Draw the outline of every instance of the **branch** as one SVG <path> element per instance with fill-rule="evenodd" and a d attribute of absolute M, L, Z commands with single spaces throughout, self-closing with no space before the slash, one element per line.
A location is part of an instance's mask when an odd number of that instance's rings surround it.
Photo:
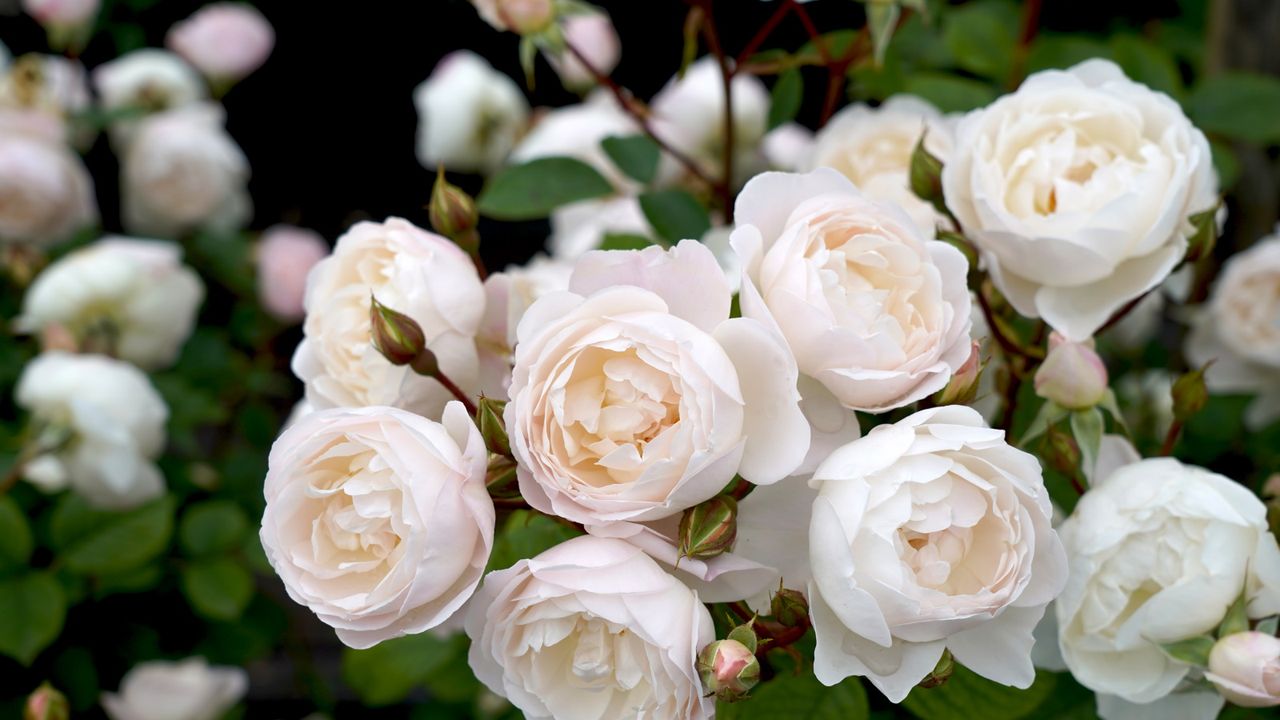
<path fill-rule="evenodd" d="M 734 164 L 736 152 L 736 125 L 733 111 L 732 82 L 735 70 L 723 51 L 715 25 L 713 6 L 713 0 L 699 0 L 700 5 L 704 10 L 706 17 L 703 27 L 703 34 L 713 55 L 716 59 L 721 72 L 724 97 L 723 142 L 723 173 L 721 183 L 717 188 L 724 210 L 727 223 L 732 224 L 734 200 L 732 189 L 734 181 Z"/>
<path fill-rule="evenodd" d="M 748 43 L 738 56 L 735 65 L 736 69 L 743 67 L 747 62 L 759 49 L 764 42 L 792 10 L 796 5 L 795 0 L 785 0 Z"/>

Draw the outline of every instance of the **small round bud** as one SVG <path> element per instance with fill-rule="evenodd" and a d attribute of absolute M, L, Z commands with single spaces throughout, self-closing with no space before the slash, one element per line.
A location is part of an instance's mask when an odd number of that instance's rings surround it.
<path fill-rule="evenodd" d="M 731 496 L 719 495 L 685 511 L 681 519 L 678 530 L 680 554 L 685 557 L 703 559 L 717 556 L 731 549 L 736 539 L 736 525 L 737 503 Z"/>
<path fill-rule="evenodd" d="M 1208 393 L 1204 376 L 1209 364 L 1184 374 L 1177 379 L 1172 386 L 1173 408 L 1175 419 L 1181 422 L 1185 422 L 1204 408 L 1208 400 Z"/>
<path fill-rule="evenodd" d="M 466 193 L 446 180 L 443 167 L 441 167 L 434 183 L 428 208 L 429 218 L 432 226 L 438 233 L 452 239 L 469 233 L 478 225 L 478 213 L 474 200 Z"/>
<path fill-rule="evenodd" d="M 934 669 L 922 680 L 918 683 L 919 687 L 927 689 L 938 687 L 946 683 L 953 673 L 955 668 L 953 656 L 949 650 L 945 650 Z"/>
<path fill-rule="evenodd" d="M 70 708 L 66 696 L 46 682 L 34 691 L 28 698 L 24 708 L 23 720 L 70 720 Z"/>
<path fill-rule="evenodd" d="M 412 363 L 425 349 L 426 344 L 423 332 L 418 323 L 408 316 L 382 305 L 376 298 L 371 298 L 370 316 L 371 320 L 371 339 L 376 349 L 392 364 L 400 366 Z"/>
<path fill-rule="evenodd" d="M 925 135 L 922 134 L 911 155 L 909 173 L 910 188 L 916 196 L 930 203 L 941 212 L 946 212 L 941 179 L 943 167 L 942 161 L 928 152 L 925 146 Z"/>
<path fill-rule="evenodd" d="M 808 623 L 809 608 L 805 596 L 797 590 L 783 588 L 773 595 L 771 600 L 770 615 L 776 622 L 787 627 L 802 627 Z"/>
<path fill-rule="evenodd" d="M 501 19 L 512 31 L 522 35 L 533 34 L 547 30 L 555 19 L 555 12 L 552 0 L 496 0 L 496 6 L 498 15 Z"/>
<path fill-rule="evenodd" d="M 509 438 L 505 428 L 503 417 L 506 402 L 486 397 L 481 397 L 477 405 L 477 426 L 489 452 L 512 458 Z"/>
<path fill-rule="evenodd" d="M 1034 380 L 1036 394 L 1061 406 L 1070 409 L 1086 409 L 1092 407 L 1102 400 L 1108 388 L 1108 375 L 1105 365 L 1093 348 L 1092 340 L 1082 343 L 1070 342 L 1056 332 L 1051 335 L 1049 350 L 1044 362 L 1037 371 Z"/>
<path fill-rule="evenodd" d="M 1249 631 L 1228 635 L 1220 639 L 1213 647 L 1209 655 L 1208 671 L 1205 676 L 1229 702 L 1244 707 L 1267 707 L 1280 706 L 1280 639 L 1260 632 Z"/>
<path fill-rule="evenodd" d="M 760 665 L 753 652 L 747 646 L 735 639 L 726 639 L 711 643 L 700 653 L 697 662 L 697 668 L 703 684 L 709 694 L 714 694 L 718 699 L 729 702 L 742 699 L 758 683 L 760 676 Z"/>
<path fill-rule="evenodd" d="M 985 366 L 981 359 L 981 347 L 977 341 L 973 341 L 970 356 L 953 374 L 947 385 L 935 395 L 934 402 L 938 405 L 965 405 L 971 403 L 976 397 L 978 390 L 981 376 Z"/>

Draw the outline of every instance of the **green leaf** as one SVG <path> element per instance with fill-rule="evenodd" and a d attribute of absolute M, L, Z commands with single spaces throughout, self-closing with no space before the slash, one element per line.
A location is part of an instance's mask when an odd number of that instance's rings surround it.
<path fill-rule="evenodd" d="M 239 545 L 249 526 L 248 518 L 238 505 L 226 500 L 211 500 L 192 505 L 183 515 L 179 528 L 179 540 L 184 552 L 193 557 L 223 553 Z"/>
<path fill-rule="evenodd" d="M 10 496 L 0 496 L 0 571 L 26 566 L 34 549 L 34 543 L 30 527 L 23 512 Z"/>
<path fill-rule="evenodd" d="M 706 209 L 688 192 L 681 190 L 662 190 L 642 194 L 639 199 L 641 207 L 649 223 L 660 236 L 672 243 L 685 239 L 700 239 L 711 227 L 710 217 Z"/>
<path fill-rule="evenodd" d="M 606 233 L 598 249 L 603 250 L 640 250 L 648 247 L 654 244 L 652 240 L 641 235 L 626 233 Z"/>
<path fill-rule="evenodd" d="M 1027 72 L 1032 73 L 1047 69 L 1065 69 L 1092 58 L 1111 58 L 1111 50 L 1106 44 L 1098 40 L 1077 35 L 1057 35 L 1041 33 L 1033 43 L 1027 57 Z"/>
<path fill-rule="evenodd" d="M 919 96 L 931 102 L 944 113 L 968 111 L 991 103 L 997 96 L 996 90 L 987 83 L 943 73 L 927 72 L 913 75 L 906 81 L 905 92 Z"/>
<path fill-rule="evenodd" d="M 1053 690 L 1058 678 L 1052 673 L 1038 672 L 1035 680 L 1029 688 L 1022 690 L 1002 685 L 981 677 L 957 663 L 954 673 L 945 684 L 932 689 L 914 688 L 902 705 L 923 720 L 962 720 L 972 717 L 975 709 L 981 709 L 982 720 L 1016 720 L 1030 716 Z"/>
<path fill-rule="evenodd" d="M 1001 81 L 1007 77 L 1013 65 L 1019 22 L 1019 12 L 1011 3 L 994 0 L 987 2 L 978 2 L 964 5 L 947 14 L 943 36 L 944 42 L 961 68 L 981 76 Z"/>
<path fill-rule="evenodd" d="M 342 662 L 343 678 L 368 706 L 385 706 L 404 700 L 415 688 L 423 684 L 453 656 L 453 643 L 428 632 L 415 635 L 392 639 L 365 650 L 345 649 Z"/>
<path fill-rule="evenodd" d="M 1255 631 L 1261 633 L 1274 636 L 1280 628 L 1280 616 L 1272 615 L 1258 622 L 1255 627 Z"/>
<path fill-rule="evenodd" d="M 1217 636 L 1220 638 L 1239 633 L 1246 632 L 1250 629 L 1250 622 L 1247 612 L 1247 602 L 1246 595 L 1243 591 L 1228 609 L 1217 631 Z"/>
<path fill-rule="evenodd" d="M 652 182 L 657 172 L 660 159 L 660 149 L 649 137 L 642 135 L 631 136 L 611 136 L 604 139 L 601 143 L 602 148 L 614 163 L 629 177 L 643 184 Z"/>
<path fill-rule="evenodd" d="M 798 68 L 792 68 L 779 74 L 771 92 L 772 96 L 768 120 L 768 128 L 772 129 L 791 121 L 796 117 L 802 104 L 804 88 L 803 77 Z"/>
<path fill-rule="evenodd" d="M 1042 434 L 1048 430 L 1050 426 L 1067 416 L 1070 411 L 1051 401 L 1045 401 L 1040 407 L 1030 425 L 1026 430 L 1019 441 L 1020 446 L 1025 447 Z"/>
<path fill-rule="evenodd" d="M 515 511 L 508 519 L 495 538 L 494 547 L 489 560 L 488 569 L 493 570 L 508 568 L 520 559 L 532 557 L 556 545 L 577 535 L 574 531 L 546 516 L 528 511 Z"/>
<path fill-rule="evenodd" d="M 1260 74 L 1238 73 L 1227 73 L 1202 80 L 1187 99 L 1186 106 L 1191 118 L 1203 131 L 1259 144 L 1280 144 L 1280 79 Z"/>
<path fill-rule="evenodd" d="M 1209 655 L 1215 643 L 1214 638 L 1207 635 L 1203 635 L 1172 643 L 1166 643 L 1161 645 L 1164 652 L 1170 657 L 1186 664 L 1202 667 L 1207 667 Z"/>
<path fill-rule="evenodd" d="M 115 594 L 136 593 L 150 591 L 160 584 L 164 576 L 164 569 L 159 563 L 154 562 L 114 574 L 99 576 L 93 586 L 94 596 L 99 599 Z"/>
<path fill-rule="evenodd" d="M 29 666 L 41 652 L 57 638 L 62 628 L 66 612 L 65 596 L 59 583 L 47 573 L 32 573 L 0 581 L 0 653 L 15 659 L 24 666 Z"/>
<path fill-rule="evenodd" d="M 1178 97 L 1183 91 L 1181 76 L 1173 58 L 1167 50 L 1137 35 L 1120 34 L 1111 38 L 1110 45 L 1112 56 L 1130 78 L 1156 90 Z"/>
<path fill-rule="evenodd" d="M 754 689 L 745 700 L 733 704 L 718 703 L 717 716 L 721 720 L 770 720 L 777 718 L 800 720 L 861 720 L 870 716 L 868 701 L 865 692 L 858 678 L 850 678 L 832 687 L 823 686 L 807 668 L 799 674 L 781 674 Z"/>
<path fill-rule="evenodd" d="M 68 495 L 54 510 L 51 525 L 53 545 L 60 553 L 61 560 L 70 571 L 90 575 L 104 575 L 117 573 L 137 567 L 164 551 L 172 535 L 174 504 L 173 497 L 165 497 L 131 511 L 118 513 L 95 510 L 76 495 Z"/>
<path fill-rule="evenodd" d="M 181 576 L 182 589 L 193 609 L 199 614 L 212 620 L 231 621 L 241 616 L 253 596 L 253 581 L 249 572 L 230 558 L 214 558 L 192 562 L 183 568 Z"/>
<path fill-rule="evenodd" d="M 1096 406 L 1087 410 L 1076 411 L 1072 413 L 1070 422 L 1073 435 L 1080 449 L 1083 469 L 1090 475 L 1094 472 L 1104 428 L 1105 423 L 1101 411 Z"/>
<path fill-rule="evenodd" d="M 477 200 L 477 207 L 482 214 L 495 219 L 513 221 L 545 218 L 560 206 L 575 202 L 610 195 L 615 188 L 592 167 L 576 159 L 565 157 L 547 157 L 504 169 L 490 179 Z"/>

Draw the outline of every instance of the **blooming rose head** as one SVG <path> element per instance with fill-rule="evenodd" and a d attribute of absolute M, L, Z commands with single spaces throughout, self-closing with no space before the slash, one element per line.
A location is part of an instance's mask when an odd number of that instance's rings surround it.
<path fill-rule="evenodd" d="M 704 697 L 695 665 L 698 651 L 714 639 L 712 618 L 697 596 L 638 549 L 621 541 L 582 535 L 534 557 L 488 575 L 472 601 L 465 624 L 470 640 L 469 663 L 477 678 L 491 690 L 507 698 L 529 718 L 576 717 L 636 717 L 704 719 L 714 716 L 714 701 Z"/>
<path fill-rule="evenodd" d="M 1280 612 L 1280 549 L 1267 529 L 1265 506 L 1246 488 L 1220 475 L 1163 457 L 1122 466 L 1098 480 L 1059 529 L 1069 557 L 1070 580 L 1055 606 L 1062 654 L 1068 668 L 1080 683 L 1101 694 L 1117 696 L 1131 703 L 1150 703 L 1168 695 L 1186 680 L 1193 667 L 1168 656 L 1160 646 L 1214 631 L 1244 588 L 1250 618 Z"/>
<path fill-rule="evenodd" d="M 102 697 L 103 708 L 111 720 L 216 720 L 236 705 L 247 692 L 248 676 L 244 669 L 231 667 L 210 667 L 203 657 L 193 657 L 177 662 L 155 661 L 140 664 L 131 669 L 123 679 L 118 693 L 104 693 Z"/>
<path fill-rule="evenodd" d="M 91 99 L 84 66 L 78 61 L 55 55 L 28 54 L 17 58 L 0 76 L 0 110 L 6 115 L 25 115 L 27 124 L 53 127 L 55 136 L 70 134 L 70 118 L 88 109 Z M 92 134 L 79 134 L 66 139 L 73 140 L 77 146 L 86 147 L 92 140 Z"/>
<path fill-rule="evenodd" d="M 1068 338 L 1079 342 L 1091 336 L 1125 303 L 1159 284 L 1183 258 L 1192 229 L 1188 217 L 1215 205 L 1217 182 L 1206 137 L 1188 121 L 1176 101 L 1126 78 L 1118 66 L 1107 60 L 1089 60 L 1066 71 L 1050 70 L 1031 75 L 1016 92 L 965 116 L 956 129 L 955 152 L 942 171 L 946 203 L 979 249 L 996 285 L 1021 314 L 1041 318 Z"/>
<path fill-rule="evenodd" d="M 99 348 L 148 370 L 172 365 L 193 328 L 205 289 L 198 275 L 181 262 L 182 247 L 170 242 L 108 237 L 57 260 L 36 278 L 24 297 L 23 310 L 16 323 L 22 331 L 34 333 L 57 326 L 71 333 L 81 347 Z"/>
<path fill-rule="evenodd" d="M 491 67 L 487 61 L 470 51 L 461 50 L 451 53 L 439 62 L 428 79 L 421 83 L 414 92 L 414 101 L 419 117 L 417 154 L 421 164 L 433 170 L 442 164 L 451 170 L 465 172 L 491 172 L 502 164 L 523 130 L 529 114 L 528 104 L 519 87 L 507 76 Z"/>
<path fill-rule="evenodd" d="M 131 364 L 103 356 L 45 352 L 26 365 L 15 389 L 16 404 L 30 412 L 36 441 L 43 443 L 45 438 L 58 438 L 39 448 L 40 453 L 24 467 L 26 479 L 50 492 L 69 486 L 95 506 L 106 509 L 128 509 L 164 494 L 164 478 L 153 462 L 164 448 L 168 408 L 145 374 Z"/>
<path fill-rule="evenodd" d="M 624 174 L 602 149 L 601 142 L 608 137 L 634 135 L 639 131 L 634 120 L 621 109 L 614 98 L 605 91 L 597 91 L 580 103 L 554 109 L 539 115 L 536 122 L 511 153 L 510 162 L 525 163 L 539 158 L 565 156 L 575 158 L 592 166 L 617 188 L 626 191 L 636 190 L 639 185 Z M 586 201 L 565 207 L 605 207 L 623 204 L 628 198 L 606 201 Z"/>
<path fill-rule="evenodd" d="M 272 51 L 275 41 L 275 31 L 262 13 L 248 3 L 232 2 L 220 2 L 204 6 L 191 17 L 172 26 L 166 37 L 166 45 L 197 68 L 217 86 L 229 85 L 249 75 L 264 63 Z"/>
<path fill-rule="evenodd" d="M 329 254 L 329 246 L 319 234 L 308 229 L 278 224 L 264 232 L 257 246 L 258 294 L 266 310 L 282 321 L 299 321 L 305 314 L 304 304 L 307 278 L 311 269 Z"/>
<path fill-rule="evenodd" d="M 1250 429 L 1259 429 L 1280 417 L 1280 229 L 1275 233 L 1228 259 L 1215 282 L 1207 308 L 1195 317 L 1185 350 L 1191 364 L 1201 366 L 1213 362 L 1205 374 L 1205 382 L 1211 391 L 1219 393 L 1249 393 L 1258 396 L 1247 408 L 1245 419 Z"/>
<path fill-rule="evenodd" d="M 249 166 L 243 153 L 223 127 L 221 107 L 200 103 L 149 116 L 140 121 L 121 159 L 121 176 L 124 223 L 133 233 L 173 237 L 198 228 L 237 229 L 249 219 L 251 207 L 247 189 Z"/>
<path fill-rule="evenodd" d="M 755 483 L 772 483 L 795 470 L 808 448 L 809 427 L 799 409 L 794 366 L 784 347 L 760 324 L 746 319 L 728 320 L 730 293 L 712 253 L 690 239 L 668 252 L 656 247 L 640 251 L 595 251 L 580 259 L 567 292 L 546 294 L 530 307 L 519 324 L 513 378 L 504 418 L 519 465 L 520 492 L 534 508 L 585 523 L 664 518 L 716 495 L 736 473 Z"/>
<path fill-rule="evenodd" d="M 1280 638 L 1259 632 L 1249 631 L 1226 636 L 1219 640 L 1210 652 L 1207 677 L 1227 700 L 1241 707 L 1271 707 L 1280 705 Z"/>
<path fill-rule="evenodd" d="M 282 434 L 272 448 L 264 491 L 267 503 L 261 530 L 262 545 L 292 598 L 337 630 L 338 638 L 351 647 L 366 648 L 390 638 L 422 632 L 447 620 L 468 600 L 479 581 L 492 549 L 495 512 L 484 485 L 488 454 L 478 430 L 460 402 L 450 402 L 440 423 L 390 407 L 322 410 L 302 417 Z"/>
<path fill-rule="evenodd" d="M 613 72 L 620 60 L 621 44 L 616 30 L 608 14 L 603 12 L 587 12 L 567 15 L 561 24 L 561 31 L 566 42 L 584 55 L 595 70 L 607 76 Z M 581 61 L 568 50 L 556 55 L 550 53 L 546 57 L 567 88 L 574 89 L 589 89 L 595 85 L 595 77 Z"/>
<path fill-rule="evenodd" d="M 906 212 L 926 236 L 933 237 L 937 225 L 951 225 L 932 205 L 912 192 L 909 179 L 912 153 L 923 136 L 929 154 L 946 161 L 952 150 L 951 123 L 932 104 L 913 96 L 900 95 L 892 97 L 876 108 L 861 103 L 850 105 L 833 116 L 817 134 L 803 169 L 810 170 L 819 167 L 830 167 L 845 175 L 866 197 L 896 203 Z"/>
<path fill-rule="evenodd" d="M 926 238 L 899 208 L 864 198 L 844 177 L 828 168 L 801 175 L 766 173 L 751 180 L 738 197 L 732 244 L 745 264 L 740 301 L 743 315 L 775 326 L 787 340 L 803 374 L 814 377 L 847 407 L 876 413 L 909 404 L 940 390 L 970 355 L 970 298 L 967 288 L 967 264 L 962 254 L 952 246 Z"/>
<path fill-rule="evenodd" d="M 463 390 L 473 391 L 479 383 L 475 339 L 485 309 L 484 290 L 471 259 L 453 243 L 397 217 L 382 223 L 360 222 L 337 240 L 333 253 L 313 268 L 307 281 L 305 335 L 293 358 L 294 373 L 306 384 L 306 398 L 317 408 L 393 405 L 435 418 L 451 395 L 436 379 L 419 375 L 407 366 L 394 366 L 381 355 L 371 341 L 370 297 L 418 322 L 442 372 Z"/>
<path fill-rule="evenodd" d="M 1006 685 L 1027 688 L 1034 679 L 1031 632 L 1066 581 L 1066 557 L 1050 522 L 1052 511 L 1037 459 L 1006 444 L 1003 430 L 988 428 L 975 410 L 960 405 L 920 411 L 893 425 L 883 425 L 832 454 L 817 470 L 811 482 L 819 491 L 810 526 L 809 549 L 812 575 L 809 594 L 817 640 L 814 670 L 819 680 L 830 686 L 851 675 L 866 676 L 893 702 L 898 702 L 936 666 L 945 649 L 973 672 Z"/>
<path fill-rule="evenodd" d="M 92 181 L 80 158 L 59 140 L 18 132 L 6 132 L 0 124 L 0 243 L 10 242 L 44 244 L 63 240 L 75 231 L 95 223 L 98 216 Z"/>
<path fill-rule="evenodd" d="M 95 67 L 92 73 L 93 83 L 103 110 L 111 111 L 140 110 L 148 112 L 162 111 L 199 102 L 207 97 L 207 90 L 204 82 L 196 70 L 175 54 L 160 49 L 144 48 L 126 54 Z M 135 118 L 125 118 L 112 123 L 113 140 L 125 145 L 137 123 Z"/>
<path fill-rule="evenodd" d="M 1037 369 L 1034 380 L 1036 394 L 1066 408 L 1077 409 L 1089 408 L 1100 402 L 1108 389 L 1108 375 L 1105 365 L 1094 349 L 1092 340 L 1085 342 L 1070 342 L 1055 331 L 1050 337 L 1048 353 L 1042 365 Z"/>

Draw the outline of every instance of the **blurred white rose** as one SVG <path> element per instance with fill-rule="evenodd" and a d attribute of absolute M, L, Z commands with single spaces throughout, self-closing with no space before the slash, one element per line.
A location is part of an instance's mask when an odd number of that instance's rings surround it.
<path fill-rule="evenodd" d="M 145 374 L 131 364 L 103 356 L 45 352 L 26 364 L 15 390 L 15 402 L 32 414 L 37 436 L 61 438 L 26 467 L 26 478 L 49 492 L 69 486 L 96 507 L 119 510 L 137 506 L 164 494 L 164 478 L 153 461 L 163 451 L 168 408 Z"/>
<path fill-rule="evenodd" d="M 1245 591 L 1250 618 L 1280 613 L 1280 550 L 1267 527 L 1265 506 L 1248 489 L 1223 476 L 1166 457 L 1131 463 L 1093 480 L 1092 486 L 1059 529 L 1068 553 L 1071 578 L 1055 606 L 1061 650 L 1067 666 L 1078 681 L 1098 693 L 1104 716 L 1119 717 L 1133 704 L 1148 704 L 1162 699 L 1191 700 L 1185 707 L 1200 712 L 1205 704 L 1193 701 L 1198 692 L 1171 694 L 1197 679 L 1191 666 L 1169 657 L 1160 646 L 1215 630 L 1236 598 Z M 1205 714 L 1177 711 L 1178 717 L 1214 717 L 1216 706 Z"/>
<path fill-rule="evenodd" d="M 264 232 L 259 241 L 256 250 L 258 295 L 264 308 L 279 320 L 289 322 L 300 320 L 305 316 L 305 295 L 307 278 L 311 269 L 328 255 L 330 248 L 322 236 L 309 229 L 286 225 L 276 225 Z"/>
<path fill-rule="evenodd" d="M 118 693 L 104 693 L 102 697 L 103 708 L 111 720 L 217 720 L 238 703 L 246 694 L 248 687 L 248 675 L 242 668 L 209 666 L 203 657 L 192 657 L 178 662 L 156 661 L 142 663 L 132 668 L 123 679 Z"/>
<path fill-rule="evenodd" d="M 166 46 L 183 57 L 206 76 L 217 87 L 226 86 L 242 79 L 260 67 L 268 58 L 275 44 L 275 31 L 261 12 L 251 5 L 239 2 L 219 2 L 204 6 L 189 18 L 172 25 L 166 36 Z"/>
<path fill-rule="evenodd" d="M 194 104 L 149 116 L 139 122 L 121 159 L 122 213 L 125 227 L 133 233 L 166 237 L 176 237 L 197 229 L 227 230 L 240 228 L 249 220 L 252 210 L 247 187 L 250 171 L 246 157 L 224 128 L 222 107 L 210 104 Z"/>
<path fill-rule="evenodd" d="M 519 466 L 520 490 L 534 508 L 592 525 L 621 520 L 642 521 L 667 517 L 716 495 L 737 473 L 755 483 L 772 483 L 794 471 L 809 447 L 809 427 L 798 406 L 795 365 L 781 342 L 756 321 L 729 318 L 730 294 L 714 256 L 696 241 L 686 240 L 668 252 L 656 247 L 640 251 L 595 251 L 580 258 L 567 292 L 546 294 L 530 307 L 519 324 L 513 378 L 504 419 Z"/>
<path fill-rule="evenodd" d="M 1257 395 L 1245 412 L 1246 427 L 1257 430 L 1280 418 L 1280 228 L 1277 233 L 1262 239 L 1252 246 L 1228 259 L 1215 282 L 1207 305 L 1195 318 L 1184 348 L 1189 361 L 1197 367 L 1213 361 L 1205 376 L 1206 386 L 1214 393 L 1244 393 Z"/>
<path fill-rule="evenodd" d="M 529 107 L 519 87 L 508 77 L 490 66 L 486 60 L 470 51 L 460 50 L 447 55 L 437 65 L 429 78 L 414 90 L 414 101 L 419 117 L 417 155 L 422 165 L 434 171 L 440 163 L 452 171 L 488 173 L 500 167 L 516 143 L 528 119 Z"/>
<path fill-rule="evenodd" d="M 566 205 L 556 209 L 551 216 L 551 235 L 546 243 L 554 258 L 572 261 L 588 251 L 599 249 L 608 234 L 621 234 L 651 237 L 653 233 L 636 197 L 632 195 L 608 199 L 583 201 Z"/>
<path fill-rule="evenodd" d="M 126 54 L 97 66 L 92 73 L 93 84 L 102 108 L 109 112 L 138 113 L 132 116 L 127 115 L 111 124 L 113 138 L 117 143 L 126 142 L 140 114 L 171 109 L 198 102 L 206 98 L 208 93 L 204 81 L 195 70 L 177 55 L 160 49 L 144 48 Z"/>
<path fill-rule="evenodd" d="M 909 95 L 897 95 L 874 108 L 862 103 L 850 105 L 834 115 L 815 136 L 812 151 L 802 169 L 809 170 L 819 167 L 830 167 L 845 175 L 865 196 L 899 205 L 928 237 L 933 237 L 937 226 L 950 227 L 950 222 L 929 203 L 914 194 L 910 186 L 911 155 L 923 135 L 927 151 L 945 163 L 952 152 L 952 122 L 925 100 Z"/>
<path fill-rule="evenodd" d="M 643 717 L 700 720 L 714 717 L 714 701 L 704 697 L 694 663 L 700 649 L 715 639 L 712 618 L 697 596 L 635 547 L 618 540 L 584 536 L 563 543 L 531 559 L 521 560 L 510 568 L 488 574 L 467 615 L 466 630 L 472 641 L 468 661 L 477 678 L 494 692 L 508 699 L 529 718 L 596 717 Z"/>
<path fill-rule="evenodd" d="M 864 198 L 846 177 L 822 167 L 808 174 L 765 173 L 750 181 L 738 198 L 732 245 L 743 260 L 742 314 L 777 328 L 796 356 L 801 372 L 816 379 L 848 408 L 876 412 L 907 405 L 940 390 L 970 355 L 970 297 L 967 287 L 967 264 L 962 254 L 951 245 L 928 239 L 898 207 Z"/>
<path fill-rule="evenodd" d="M 14 61 L 0 77 L 0 110 L 14 111 L 19 110 L 42 114 L 59 123 L 65 133 L 68 129 L 70 118 L 88 109 L 91 99 L 85 68 L 80 62 L 55 55 L 26 54 Z M 76 137 L 77 145 L 84 146 L 91 137 Z"/>
<path fill-rule="evenodd" d="M 182 248 L 175 243 L 117 237 L 109 237 L 73 252 L 53 263 L 36 278 L 24 298 L 22 313 L 15 323 L 23 332 L 36 333 L 56 325 L 68 331 L 83 345 L 109 350 L 112 355 L 147 369 L 160 369 L 173 363 L 193 328 L 204 296 L 204 286 L 198 275 L 182 262 Z"/>
<path fill-rule="evenodd" d="M 817 642 L 814 671 L 819 680 L 830 686 L 849 676 L 866 676 L 893 702 L 900 702 L 935 666 L 945 649 L 971 671 L 1002 684 L 1026 688 L 1036 675 L 1030 657 L 1033 630 L 1066 581 L 1067 567 L 1063 546 L 1051 526 L 1051 505 L 1036 458 L 1007 444 L 1002 430 L 989 428 L 973 408 L 950 406 L 920 411 L 895 424 L 876 427 L 864 437 L 836 451 L 816 470 L 811 484 L 818 489 L 808 538 L 812 573 L 809 598 Z"/>
<path fill-rule="evenodd" d="M 1022 315 L 1041 318 L 1072 341 L 1086 340 L 1127 302 L 1161 283 L 1184 257 L 1191 228 L 1188 216 L 1208 209 L 1216 203 L 1217 183 L 1206 138 L 1185 116 L 1176 101 L 1127 78 L 1113 62 L 1094 59 L 1064 71 L 1050 70 L 1032 74 L 1016 92 L 962 118 L 956 130 L 955 151 L 943 170 L 946 203 L 980 251 L 996 285 Z"/>
<path fill-rule="evenodd" d="M 567 15 L 561 24 L 561 31 L 566 42 L 584 55 L 592 68 L 606 76 L 610 75 L 619 63 L 621 52 L 621 44 L 616 30 L 608 14 L 603 12 L 586 12 Z M 558 55 L 546 54 L 547 59 L 559 76 L 566 87 L 574 90 L 589 89 L 595 85 L 595 77 L 579 59 L 567 50 Z"/>
<path fill-rule="evenodd" d="M 74 232 L 98 222 L 98 212 L 92 180 L 81 159 L 57 137 L 58 128 L 43 128 L 52 131 L 52 137 L 27 132 L 27 127 L 15 129 L 8 126 L 5 118 L 0 118 L 0 243 L 12 242 L 45 245 L 66 239 Z"/>
<path fill-rule="evenodd" d="M 293 371 L 306 385 L 306 398 L 317 408 L 392 405 L 434 418 L 452 396 L 437 380 L 416 374 L 410 367 L 391 365 L 371 343 L 370 298 L 417 321 L 423 331 L 428 348 L 435 354 L 442 372 L 466 392 L 475 391 L 479 383 L 475 337 L 481 325 L 485 303 L 484 289 L 470 258 L 452 242 L 396 217 L 382 223 L 360 222 L 339 238 L 332 254 L 312 268 L 307 285 L 304 337 L 293 358 Z"/>
<path fill-rule="evenodd" d="M 762 151 L 766 160 L 772 169 L 793 172 L 807 169 L 815 140 L 815 135 L 811 130 L 796 123 L 786 123 L 768 132 L 764 137 L 762 143 Z"/>
<path fill-rule="evenodd" d="M 484 483 L 488 452 L 474 423 L 460 402 L 447 404 L 440 423 L 390 407 L 321 410 L 302 417 L 273 444 L 264 490 L 267 502 L 260 536 L 267 556 L 292 598 L 335 628 L 340 641 L 354 648 L 367 648 L 390 638 L 419 633 L 440 624 L 465 604 L 479 582 L 492 549 L 495 512 Z"/>
<path fill-rule="evenodd" d="M 1229 635 L 1220 639 L 1214 646 L 1210 654 L 1207 678 L 1227 700 L 1241 707 L 1271 707 L 1280 705 L 1280 638 L 1259 632 L 1250 631 Z"/>
<path fill-rule="evenodd" d="M 510 161 L 514 164 L 525 163 L 538 158 L 561 156 L 572 157 L 592 166 L 620 190 L 635 190 L 640 186 L 630 179 L 615 165 L 602 148 L 601 141 L 611 136 L 632 136 L 641 132 L 634 121 L 625 113 L 607 91 L 599 90 L 588 97 L 584 102 L 550 110 L 540 115 L 530 130 L 511 153 Z"/>

